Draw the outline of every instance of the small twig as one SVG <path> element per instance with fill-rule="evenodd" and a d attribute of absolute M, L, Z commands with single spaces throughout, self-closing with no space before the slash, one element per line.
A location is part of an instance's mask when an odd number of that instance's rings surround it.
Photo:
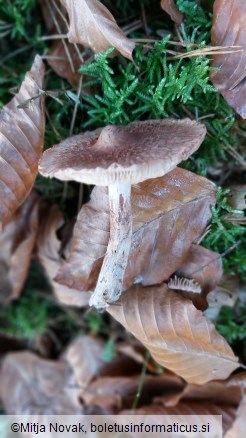
<path fill-rule="evenodd" d="M 141 14 L 142 21 L 143 27 L 145 31 L 146 35 L 149 35 L 150 31 L 149 33 L 148 27 L 146 15 L 144 4 L 142 0 L 140 0 Z"/>
<path fill-rule="evenodd" d="M 63 39 L 61 39 L 65 51 L 71 68 L 72 72 L 75 72 L 75 70 L 73 62 L 71 58 L 70 53 L 65 40 Z M 50 11 L 50 13 L 54 22 L 58 32 L 62 34 L 61 28 L 56 18 L 54 11 L 49 2 L 47 2 L 47 5 Z M 53 5 L 54 4 L 53 0 L 52 1 Z"/>
<path fill-rule="evenodd" d="M 76 100 L 75 103 L 72 118 L 70 126 L 69 136 L 71 136 L 73 133 L 76 117 L 78 109 L 78 106 L 79 104 Z M 80 76 L 77 89 L 77 97 L 79 98 L 81 94 L 82 84 L 83 80 L 83 76 L 81 74 Z"/>
<path fill-rule="evenodd" d="M 54 34 L 56 35 L 51 35 L 43 36 L 38 38 L 38 41 L 55 40 L 60 39 L 68 39 L 68 38 L 67 34 Z"/>
<path fill-rule="evenodd" d="M 213 263 L 217 260 L 225 256 L 231 252 L 241 244 L 242 242 L 243 241 L 239 240 L 236 242 L 230 247 L 222 253 L 217 256 L 207 263 L 208 264 L 203 265 L 196 270 L 191 273 L 190 276 L 192 276 L 196 273 L 200 271 L 206 267 Z"/>
<path fill-rule="evenodd" d="M 204 56 L 218 54 L 224 54 L 242 52 L 244 48 L 244 46 L 230 46 L 226 47 L 222 46 L 216 46 L 212 47 L 206 47 L 202 49 L 199 49 L 188 52 L 182 54 L 178 54 L 172 57 L 166 58 L 169 60 L 174 60 L 187 58 L 199 56 Z"/>
<path fill-rule="evenodd" d="M 46 116 L 49 122 L 51 127 L 57 138 L 60 138 L 61 137 L 54 124 L 51 118 L 47 109 L 45 110 Z"/>
<path fill-rule="evenodd" d="M 46 55 L 42 55 L 41 58 L 44 59 L 56 60 L 67 61 L 67 57 L 63 56 L 56 56 Z"/>
<path fill-rule="evenodd" d="M 230 146 L 227 146 L 223 145 L 223 149 L 237 161 L 238 161 L 243 168 L 246 168 L 246 162 L 242 156 L 236 150 Z"/>
<path fill-rule="evenodd" d="M 127 25 L 123 27 L 122 26 L 122 31 L 127 35 L 136 30 L 137 30 L 142 27 L 142 24 L 140 20 L 138 20 L 134 22 Z"/>
<path fill-rule="evenodd" d="M 0 67 L 1 66 L 7 61 L 20 54 L 21 53 L 25 52 L 27 50 L 32 48 L 32 46 L 31 45 L 27 45 L 22 47 L 16 50 L 11 52 L 3 58 L 2 59 L 0 63 Z"/>
<path fill-rule="evenodd" d="M 69 28 L 69 23 L 66 17 L 62 12 L 61 10 L 56 3 L 55 0 L 52 0 L 53 5 L 56 10 L 64 22 L 67 28 L 68 30 Z M 82 56 L 77 44 L 75 42 L 73 45 L 79 58 L 82 64 L 84 61 L 83 56 Z"/>
<path fill-rule="evenodd" d="M 198 118 L 198 120 L 203 120 L 209 118 L 215 117 L 215 114 L 207 114 L 209 115 L 205 115 Z"/>

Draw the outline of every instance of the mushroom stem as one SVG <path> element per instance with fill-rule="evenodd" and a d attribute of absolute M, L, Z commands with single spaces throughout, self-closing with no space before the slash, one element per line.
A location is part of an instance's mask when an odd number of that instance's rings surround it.
<path fill-rule="evenodd" d="M 117 301 L 121 294 L 124 274 L 126 268 L 131 245 L 132 226 L 131 203 L 131 184 L 119 184 L 110 185 L 108 190 L 109 198 L 110 224 L 110 238 L 107 250 L 99 276 L 97 284 L 89 304 L 98 308 L 106 308 L 111 303 Z"/>

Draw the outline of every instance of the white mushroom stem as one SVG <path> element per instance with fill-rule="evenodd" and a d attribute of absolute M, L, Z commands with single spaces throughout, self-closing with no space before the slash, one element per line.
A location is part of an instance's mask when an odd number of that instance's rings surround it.
<path fill-rule="evenodd" d="M 108 190 L 109 198 L 110 224 L 110 238 L 107 250 L 99 276 L 97 284 L 89 304 L 98 308 L 106 308 L 109 304 L 118 300 L 122 292 L 123 279 L 128 260 L 131 244 L 132 226 L 131 203 L 131 184 L 119 184 L 110 185 Z"/>

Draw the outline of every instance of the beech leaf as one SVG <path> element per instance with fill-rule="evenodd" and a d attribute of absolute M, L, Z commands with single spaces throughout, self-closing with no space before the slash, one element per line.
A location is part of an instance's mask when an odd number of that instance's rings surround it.
<path fill-rule="evenodd" d="M 178 277 L 185 278 L 193 278 L 201 287 L 201 294 L 195 294 L 188 292 L 181 292 L 184 297 L 191 299 L 196 308 L 200 310 L 205 310 L 208 305 L 206 297 L 209 292 L 215 289 L 222 277 L 223 272 L 221 255 L 196 244 L 192 244 L 188 256 L 182 265 L 178 269 L 176 273 Z"/>
<path fill-rule="evenodd" d="M 100 413 L 107 414 L 115 414 L 122 410 L 131 408 L 141 381 L 141 374 L 134 374 L 127 377 L 101 377 L 92 382 L 85 392 L 81 393 L 81 398 L 87 407 L 87 412 L 93 413 L 93 409 L 100 409 Z M 183 390 L 184 382 L 176 376 L 172 376 L 172 379 L 164 373 L 159 376 L 146 375 L 139 395 L 138 402 L 141 405 L 151 403 L 153 398 L 164 393 L 167 394 Z"/>
<path fill-rule="evenodd" d="M 212 29 L 211 40 L 213 46 L 242 46 L 234 49 L 236 53 L 216 53 L 213 57 L 212 67 L 218 68 L 218 71 L 210 73 L 210 77 L 214 85 L 219 89 L 221 93 L 231 106 L 240 114 L 242 118 L 246 118 L 246 72 L 245 68 L 246 58 L 246 50 L 245 46 L 246 34 L 246 29 L 245 25 L 246 17 L 246 5 L 245 0 L 215 0 L 214 5 L 214 20 Z"/>
<path fill-rule="evenodd" d="M 168 14 L 169 14 L 171 18 L 175 23 L 179 25 L 182 23 L 183 19 L 183 15 L 179 10 L 176 5 L 176 4 L 175 0 L 161 0 L 161 6 L 164 11 Z"/>
<path fill-rule="evenodd" d="M 132 52 L 135 46 L 134 42 L 127 38 L 118 26 L 114 18 L 107 8 L 98 0 L 62 0 L 62 2 L 66 8 L 69 16 L 70 26 L 68 36 L 70 42 L 82 44 L 91 48 L 96 53 L 104 52 L 107 48 L 113 47 L 124 56 L 131 60 L 132 60 Z"/>
<path fill-rule="evenodd" d="M 0 197 L 1 201 L 0 210 L 0 229 L 9 222 L 13 214 L 23 202 L 33 186 L 38 170 L 38 162 L 42 152 L 44 135 L 44 107 L 43 96 L 39 96 L 39 90 L 43 88 L 44 72 L 44 65 L 40 57 L 37 54 L 31 69 L 26 75 L 19 92 L 3 109 L 0 115 Z"/>
<path fill-rule="evenodd" d="M 203 231 L 211 216 L 210 208 L 215 202 L 215 185 L 206 179 L 183 169 L 177 168 L 162 177 L 148 180 L 132 187 L 133 238 L 128 263 L 124 278 L 124 289 L 129 288 L 136 280 L 146 285 L 160 283 L 170 277 L 185 260 L 190 250 L 191 243 L 197 239 Z M 92 192 L 90 201 L 82 207 L 75 224 L 70 254 L 58 273 L 56 280 L 76 289 L 83 290 L 93 290 L 96 284 L 109 239 L 109 214 L 107 189 L 99 187 L 95 187 Z"/>
<path fill-rule="evenodd" d="M 53 205 L 48 212 L 46 210 L 45 219 L 42 221 L 37 241 L 38 257 L 45 270 L 53 288 L 54 293 L 60 302 L 66 305 L 75 306 L 83 306 L 88 304 L 89 297 L 87 293 L 81 292 L 56 283 L 53 280 L 61 264 L 61 257 L 59 253 L 61 246 L 61 241 L 58 240 L 56 232 L 63 224 L 63 218 L 57 206 Z"/>
<path fill-rule="evenodd" d="M 101 339 L 94 338 L 91 336 L 81 336 L 72 341 L 63 356 L 63 357 L 73 370 L 76 382 L 79 386 L 82 391 L 94 378 L 98 376 L 105 365 L 103 358 L 104 345 Z"/>
<path fill-rule="evenodd" d="M 139 415 L 143 416 L 147 424 L 153 424 L 153 416 L 155 416 L 154 424 L 163 424 L 163 416 L 165 416 L 165 424 L 173 424 L 173 416 L 179 417 L 179 420 L 182 424 L 182 416 L 184 416 L 183 422 L 187 425 L 187 416 L 191 416 L 193 421 L 198 416 L 200 417 L 196 424 L 206 424 L 208 416 L 222 416 L 222 422 L 223 432 L 226 432 L 233 422 L 235 417 L 235 407 L 224 405 L 223 403 L 217 404 L 213 404 L 209 401 L 204 403 L 190 402 L 182 402 L 175 406 L 170 407 L 157 404 L 153 404 L 139 408 L 135 411 L 135 415 Z M 199 436 L 197 432 L 191 433 L 184 435 L 185 436 L 195 437 Z M 125 415 L 130 414 L 130 411 L 123 411 L 119 414 Z M 240 436 L 229 436 L 225 438 L 239 438 Z M 218 422 L 218 432 L 220 429 L 220 419 Z M 221 436 L 216 434 L 211 436 Z M 160 436 L 165 436 L 160 433 Z M 188 419 L 189 423 L 192 421 Z"/>
<path fill-rule="evenodd" d="M 19 210 L 15 213 L 14 217 L 0 234 L 0 269 L 1 273 L 0 280 L 0 303 L 5 304 L 18 297 L 21 291 L 27 276 L 32 254 L 36 239 L 38 228 L 38 195 L 33 191 L 28 197 Z"/>
<path fill-rule="evenodd" d="M 190 249 L 188 258 L 184 263 L 177 271 L 178 275 L 191 277 L 195 279 L 200 285 L 204 294 L 206 295 L 215 288 L 221 279 L 223 274 L 222 261 L 220 254 L 214 252 L 199 245 L 192 244 Z"/>
<path fill-rule="evenodd" d="M 154 359 L 163 366 L 178 374 L 190 383 L 203 384 L 214 379 L 225 379 L 234 370 L 238 367 L 238 362 L 231 349 L 225 340 L 215 329 L 214 325 L 203 316 L 201 312 L 194 307 L 191 301 L 168 289 L 165 285 L 144 288 L 138 285 L 131 288 L 122 294 L 121 299 L 117 304 L 109 307 L 108 312 L 139 340 L 151 353 Z"/>
<path fill-rule="evenodd" d="M 33 353 L 27 352 L 22 352 L 18 353 L 11 353 L 5 356 L 1 366 L 0 379 L 1 398 L 6 414 L 27 415 L 44 415 L 61 414 L 73 415 L 82 413 L 82 408 L 78 400 L 79 390 L 74 384 L 72 372 L 67 365 L 61 362 L 41 359 Z"/>

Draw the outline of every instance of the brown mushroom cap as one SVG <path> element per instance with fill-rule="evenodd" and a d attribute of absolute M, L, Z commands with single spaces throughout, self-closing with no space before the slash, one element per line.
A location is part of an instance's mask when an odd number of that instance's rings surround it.
<path fill-rule="evenodd" d="M 128 183 L 135 184 L 150 178 L 160 177 L 171 170 L 180 162 L 186 159 L 197 150 L 204 138 L 206 131 L 205 126 L 189 119 L 178 120 L 172 119 L 165 119 L 140 122 L 134 122 L 126 126 L 120 126 L 110 125 L 104 128 L 71 137 L 65 140 L 46 151 L 40 161 L 39 170 L 44 176 L 55 177 L 61 180 L 72 180 L 84 183 L 105 186 L 116 183 Z"/>

